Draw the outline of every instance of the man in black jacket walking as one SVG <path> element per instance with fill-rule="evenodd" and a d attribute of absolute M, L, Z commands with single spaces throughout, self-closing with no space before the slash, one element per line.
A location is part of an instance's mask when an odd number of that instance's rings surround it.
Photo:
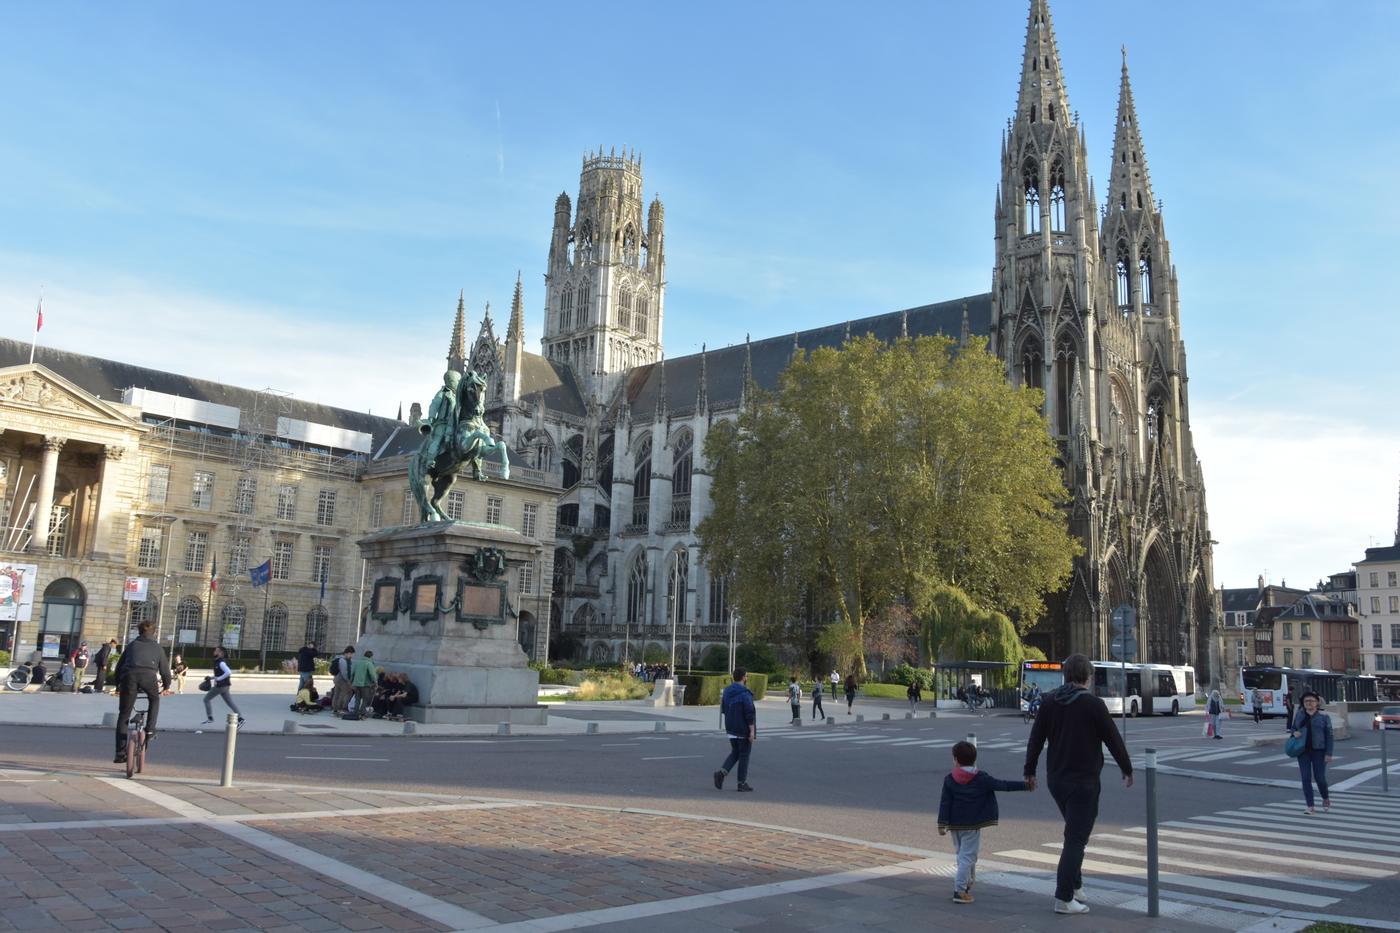
<path fill-rule="evenodd" d="M 1063 662 L 1065 684 L 1044 697 L 1029 737 L 1023 775 L 1030 790 L 1035 788 L 1037 763 L 1042 749 L 1048 739 L 1047 786 L 1065 821 L 1063 844 L 1057 871 L 1054 911 L 1065 915 L 1089 912 L 1082 890 L 1082 861 L 1097 815 L 1100 790 L 1100 773 L 1104 764 L 1102 748 L 1105 744 L 1122 771 L 1124 787 L 1130 788 L 1133 783 L 1132 765 L 1127 749 L 1102 700 L 1086 689 L 1094 668 L 1088 658 L 1081 654 L 1072 654 Z"/>
<path fill-rule="evenodd" d="M 159 696 L 170 692 L 171 674 L 165 652 L 151 635 L 156 625 L 150 621 L 142 621 L 138 627 L 139 636 L 130 643 L 120 657 L 115 675 L 120 701 L 116 730 L 116 764 L 127 761 L 127 746 L 128 723 L 139 691 L 147 696 L 149 708 L 145 728 L 147 738 L 154 734 L 159 710 Z M 161 684 L 157 690 L 157 675 Z"/>

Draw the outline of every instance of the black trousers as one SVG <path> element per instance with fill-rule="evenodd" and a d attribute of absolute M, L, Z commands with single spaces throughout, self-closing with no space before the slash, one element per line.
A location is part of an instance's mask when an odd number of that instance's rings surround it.
<path fill-rule="evenodd" d="M 1048 788 L 1064 819 L 1063 846 L 1056 874 L 1056 899 L 1063 902 L 1071 901 L 1074 891 L 1083 886 L 1082 869 L 1084 853 L 1096 821 L 1101 787 L 1099 781 L 1071 781 L 1047 779 Z"/>
<path fill-rule="evenodd" d="M 116 747 L 119 752 L 125 749 L 128 736 L 128 725 L 138 693 L 142 693 L 148 698 L 149 708 L 145 728 L 147 734 L 155 733 L 160 701 L 160 693 L 157 675 L 153 672 L 136 672 L 124 675 L 118 687 L 120 705 L 117 719 L 116 736 Z"/>

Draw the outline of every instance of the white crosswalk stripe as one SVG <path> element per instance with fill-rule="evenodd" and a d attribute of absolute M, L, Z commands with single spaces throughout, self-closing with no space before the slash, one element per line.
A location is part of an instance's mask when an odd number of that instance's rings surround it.
<path fill-rule="evenodd" d="M 1210 813 L 1184 820 L 1165 821 L 1159 825 L 1159 879 L 1164 891 L 1202 892 L 1231 900 L 1276 906 L 1283 903 L 1296 908 L 1324 909 L 1370 888 L 1374 882 L 1400 875 L 1400 800 L 1350 795 L 1333 803 L 1331 812 L 1304 816 L 1302 800 L 1278 801 Z M 1086 850 L 1084 872 L 1145 887 L 1146 827 L 1137 826 L 1094 833 Z M 1058 863 L 1060 843 L 1047 843 L 1040 849 L 1012 848 L 990 856 L 1000 862 L 1020 863 L 1041 872 Z M 1237 858 L 1227 861 L 1207 856 L 1206 838 L 1228 836 Z"/>

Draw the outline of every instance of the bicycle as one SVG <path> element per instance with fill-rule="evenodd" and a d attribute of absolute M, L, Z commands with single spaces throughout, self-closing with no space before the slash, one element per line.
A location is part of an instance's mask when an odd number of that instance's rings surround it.
<path fill-rule="evenodd" d="M 139 696 L 135 702 L 146 701 L 146 708 L 133 707 L 133 713 L 128 725 L 126 764 L 125 762 L 126 775 L 129 779 L 143 771 L 146 752 L 149 741 L 145 726 L 150 702 L 148 697 Z"/>

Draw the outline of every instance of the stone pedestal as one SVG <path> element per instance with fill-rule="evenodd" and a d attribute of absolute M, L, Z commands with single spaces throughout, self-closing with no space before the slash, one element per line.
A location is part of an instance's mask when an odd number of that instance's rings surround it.
<path fill-rule="evenodd" d="M 538 673 L 528 667 L 528 657 L 518 643 L 514 606 L 518 591 L 518 567 L 538 557 L 539 544 L 505 527 L 457 522 L 441 522 L 376 532 L 358 542 L 366 567 L 369 609 L 358 651 L 373 651 L 373 662 L 389 672 L 405 671 L 419 690 L 420 703 L 410 709 L 409 717 L 418 722 L 470 724 L 487 723 L 545 724 L 547 711 L 538 701 Z"/>

